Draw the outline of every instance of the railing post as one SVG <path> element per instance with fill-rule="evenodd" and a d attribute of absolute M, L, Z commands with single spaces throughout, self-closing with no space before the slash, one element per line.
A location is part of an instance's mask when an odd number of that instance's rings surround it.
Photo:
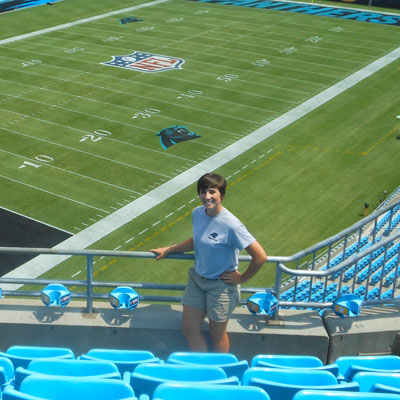
<path fill-rule="evenodd" d="M 87 255 L 87 312 L 92 314 L 93 310 L 93 297 L 92 299 L 93 289 L 92 285 L 93 281 L 93 255 Z"/>
<path fill-rule="evenodd" d="M 280 298 L 281 286 L 282 276 L 282 272 L 280 268 L 279 267 L 279 262 L 277 262 L 276 265 L 275 285 L 274 289 L 275 293 L 274 294 L 278 301 L 279 303 Z M 279 306 L 278 309 L 274 316 L 275 321 L 278 318 L 279 314 Z"/>

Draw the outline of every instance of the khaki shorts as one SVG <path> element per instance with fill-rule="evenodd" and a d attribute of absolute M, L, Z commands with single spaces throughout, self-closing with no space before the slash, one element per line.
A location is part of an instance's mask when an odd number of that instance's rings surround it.
<path fill-rule="evenodd" d="M 197 273 L 193 267 L 189 271 L 189 276 L 182 300 L 182 305 L 206 311 L 208 318 L 216 322 L 223 322 L 227 321 L 230 315 L 239 302 L 240 300 L 240 286 L 236 284 L 229 284 L 224 282 L 220 279 L 210 279 L 204 278 Z"/>

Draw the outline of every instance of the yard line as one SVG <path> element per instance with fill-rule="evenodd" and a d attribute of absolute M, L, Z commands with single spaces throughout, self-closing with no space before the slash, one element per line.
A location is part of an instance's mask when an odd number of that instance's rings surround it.
<path fill-rule="evenodd" d="M 64 29 L 81 24 L 82 24 L 105 18 L 123 13 L 132 11 L 166 2 L 169 0 L 157 0 L 151 2 L 131 7 L 126 8 L 95 16 L 52 27 L 47 28 L 40 30 L 0 40 L 0 45 L 6 44 L 32 37 L 51 32 Z"/>
<path fill-rule="evenodd" d="M 39 163 L 43 166 L 52 168 L 70 174 L 75 175 L 81 178 L 91 180 L 95 182 L 125 191 L 132 192 L 130 193 L 140 194 L 139 192 L 107 182 L 94 178 L 71 171 L 58 167 L 55 166 L 48 163 L 44 163 L 24 156 L 1 149 L 0 148 L 0 152 L 3 152 L 26 160 L 30 160 Z"/>
<path fill-rule="evenodd" d="M 315 110 L 396 60 L 400 59 L 400 46 L 391 52 L 316 95 L 302 104 L 294 108 L 217 153 L 202 161 L 196 166 L 189 169 L 149 192 L 68 239 L 53 247 L 56 249 L 84 249 L 100 240 L 114 231 L 165 201 L 197 181 L 202 174 L 219 168 L 308 114 Z M 51 261 L 46 255 L 40 255 L 5 275 L 4 277 L 35 278 L 71 257 L 63 255 L 51 257 Z"/>
<path fill-rule="evenodd" d="M 182 123 L 192 124 L 209 130 L 213 130 L 222 132 L 231 136 L 240 136 L 238 134 L 220 129 L 206 126 L 190 121 L 181 120 Z M 105 87 L 101 87 L 96 85 L 87 84 L 82 82 L 78 82 L 79 84 L 91 87 L 98 89 L 104 89 L 120 94 L 127 94 L 126 92 L 120 91 Z M 219 113 L 216 113 L 209 110 L 200 110 L 207 113 L 216 115 L 220 117 L 230 118 L 236 118 L 234 117 L 233 117 Z M 200 109 L 184 105 L 175 103 L 175 105 L 184 108 L 188 109 L 192 111 L 197 111 Z M 91 75 L 101 76 L 99 77 L 110 78 L 106 75 L 94 73 Z M 140 97 L 147 100 L 155 100 L 152 98 L 141 95 Z M 172 103 L 168 102 L 159 100 L 157 100 L 163 103 L 170 105 Z M 137 128 L 140 129 L 149 131 L 150 130 L 142 127 Z M 270 111 L 271 114 L 280 115 L 276 112 Z M 247 122 L 254 122 L 247 120 L 243 119 L 242 121 Z M 63 69 L 67 69 L 69 68 L 57 67 Z M 205 144 L 201 143 L 196 144 L 200 144 L 205 146 Z M 172 119 L 168 117 L 164 117 L 164 118 Z M 9 69 L 2 67 L 0 66 L 0 68 Z M 57 66 L 52 66 L 53 69 Z M 138 127 L 135 125 L 133 125 L 133 127 Z M 55 78 L 61 80 L 63 79 L 57 78 Z M 72 82 L 70 79 L 68 82 Z M 235 119 L 239 119 L 240 121 L 240 117 Z M 85 97 L 81 97 L 85 99 Z"/>
<path fill-rule="evenodd" d="M 19 181 L 3 175 L 0 175 L 0 178 L 2 178 L 31 188 L 36 190 L 41 191 L 54 196 L 59 197 L 68 201 L 70 201 L 84 206 L 87 207 L 109 214 L 109 212 L 93 206 L 87 204 L 59 194 L 52 192 L 46 190 L 26 183 L 21 181 Z"/>
<path fill-rule="evenodd" d="M 262 99 L 269 98 L 267 99 L 282 101 L 280 102 L 292 103 L 291 101 L 271 96 L 261 95 L 260 94 L 243 91 L 239 93 L 255 96 L 253 97 L 259 97 Z M 241 104 L 242 107 L 246 107 L 251 109 L 260 110 L 266 110 L 262 108 L 245 104 Z M 138 81 L 134 82 L 140 86 L 148 86 L 154 88 L 155 85 Z M 178 93 L 179 91 L 176 89 L 165 87 L 163 87 L 162 90 L 174 92 Z M 225 99 L 213 99 L 215 100 L 232 104 L 239 104 Z M 296 69 L 285 67 L 280 66 L 280 68 L 293 70 L 299 73 L 303 72 L 299 69 Z M 35 56 L 49 55 L 49 54 L 41 52 L 35 51 Z M 318 75 L 326 77 L 331 77 L 331 75 L 325 74 L 318 72 Z M 204 83 L 200 85 L 211 87 L 217 87 L 216 85 L 212 85 Z M 89 52 L 85 50 L 85 54 L 98 55 L 98 53 Z M 101 76 L 106 76 L 106 75 L 95 73 L 92 75 Z M 327 66 L 324 64 L 316 64 L 322 67 Z M 58 58 L 63 60 L 67 58 L 58 56 Z M 348 72 L 349 72 L 349 68 L 341 68 Z M 41 45 L 44 46 L 51 47 L 55 47 L 57 46 L 45 45 Z M 53 68 L 55 67 L 67 69 L 59 66 L 52 66 Z M 11 59 L 11 57 L 1 56 L 4 58 Z M 123 79 L 114 77 L 114 79 L 123 80 L 127 79 Z M 174 79 L 180 79 L 175 77 L 171 77 L 172 81 Z M 26 50 L 20 49 L 20 51 L 29 52 Z M 93 62 L 85 61 L 91 64 L 95 64 Z M 163 47 L 167 47 L 171 45 L 169 43 L 168 46 L 161 46 Z M 47 66 L 50 64 L 41 64 Z M 158 90 L 161 88 L 157 86 Z M 246 53 L 252 53 L 247 51 Z M 109 76 L 106 77 L 109 78 Z"/>
<path fill-rule="evenodd" d="M 16 131 L 0 126 L 0 129 L 2 129 L 18 135 L 30 138 L 36 140 L 40 141 L 60 147 L 65 148 L 69 150 L 74 151 L 88 155 L 108 161 L 119 164 L 146 172 L 156 175 L 165 177 L 170 178 L 170 176 L 153 171 L 130 164 L 112 159 L 92 153 L 81 150 L 71 147 L 54 142 L 44 139 L 36 137 Z M 52 122 L 43 120 L 39 118 L 32 117 L 28 115 L 22 114 L 8 110 L 0 109 L 1 110 L 12 113 L 44 122 L 55 125 L 65 127 L 63 128 L 75 130 L 81 131 L 80 130 Z M 90 133 L 83 131 L 81 132 Z"/>
<path fill-rule="evenodd" d="M 196 110 L 200 110 L 206 113 L 214 114 L 223 117 L 235 119 L 246 122 L 252 122 L 252 121 L 234 116 L 231 116 L 219 113 L 214 112 L 210 110 L 202 109 L 197 108 Z M 209 98 L 210 100 L 217 101 L 224 103 L 239 105 L 236 103 L 234 103 L 227 100 L 219 99 Z M 107 88 L 105 89 L 115 93 L 126 95 L 127 93 L 124 91 Z M 180 102 L 175 102 L 175 105 L 179 107 L 191 109 L 195 109 L 194 107 L 190 107 L 182 104 L 177 104 Z M 139 95 L 135 94 L 135 97 L 142 98 L 148 100 L 153 100 L 153 98 L 142 95 L 144 94 Z M 80 84 L 96 88 L 103 88 L 100 86 L 90 84 L 80 83 Z M 161 103 L 164 103 L 170 105 L 172 102 L 159 99 L 157 100 Z M 98 65 L 92 62 L 81 60 L 80 63 L 86 63 L 92 65 Z M 110 78 L 107 75 L 95 73 L 91 73 L 92 75 L 99 76 L 105 76 L 106 78 Z M 176 92 L 177 96 L 179 94 L 179 90 L 164 88 L 162 90 L 170 90 Z M 247 106 L 241 103 L 240 106 L 245 107 L 256 109 L 260 109 L 257 107 Z M 36 51 L 34 54 L 36 57 L 43 54 Z M 266 109 L 262 109 L 261 110 L 273 112 L 273 110 Z M 295 78 L 283 78 L 292 80 Z M 159 89 L 157 86 L 151 85 L 155 88 Z M 65 59 L 62 57 L 57 57 L 60 59 Z M 202 96 L 203 98 L 207 98 L 207 96 Z M 185 68 L 186 71 L 190 69 Z M 298 78 L 294 80 L 299 81 Z M 27 52 L 27 50 L 21 50 Z M 210 64 L 216 66 L 216 64 Z M 53 68 L 55 66 L 50 66 Z M 193 71 L 197 72 L 198 71 L 192 70 Z M 310 82 L 313 84 L 315 82 Z"/>
<path fill-rule="evenodd" d="M 79 96 L 59 91 L 53 89 L 40 87 L 35 86 L 19 82 L 18 85 L 26 86 L 40 90 L 45 90 L 57 93 L 65 96 L 67 95 L 72 97 L 84 99 L 84 100 L 96 102 L 119 108 L 127 109 L 132 113 L 133 109 L 125 106 L 104 102 L 100 100 L 82 96 Z M 142 150 L 147 151 L 153 152 L 158 154 L 179 159 L 193 163 L 196 161 L 187 158 L 175 155 L 170 154 L 156 150 L 148 148 L 128 142 L 108 137 L 104 137 L 105 140 L 109 140 L 117 142 L 126 145 L 138 148 Z M 134 128 L 141 129 L 153 132 L 152 130 L 128 124 Z M 3 95 L 17 98 L 22 96 L 12 96 L 5 93 L 0 93 Z M 76 112 L 74 111 L 57 105 L 55 106 L 66 110 Z M 1 79 L 0 81 L 10 82 L 9 81 Z M 161 117 L 167 119 L 173 119 L 169 118 L 160 116 Z M 63 79 L 57 78 L 63 81 L 68 81 Z M 30 102 L 30 99 L 24 99 Z M 31 74 L 36 76 L 39 74 Z M 120 123 L 120 121 L 116 121 L 116 123 Z"/>

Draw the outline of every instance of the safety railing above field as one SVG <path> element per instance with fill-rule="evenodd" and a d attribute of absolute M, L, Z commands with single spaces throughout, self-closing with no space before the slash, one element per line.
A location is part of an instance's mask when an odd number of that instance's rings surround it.
<path fill-rule="evenodd" d="M 242 294 L 251 294 L 266 290 L 274 293 L 279 302 L 280 307 L 323 309 L 332 307 L 333 303 L 340 295 L 354 293 L 364 300 L 364 305 L 393 304 L 400 302 L 399 294 L 400 274 L 399 268 L 400 252 L 400 200 L 377 210 L 357 223 L 328 239 L 288 257 L 269 256 L 267 263 L 275 264 L 276 273 L 274 286 L 269 288 L 261 287 L 242 287 Z M 0 278 L 0 286 L 3 296 L 20 296 L 39 297 L 44 286 L 55 283 L 75 288 L 71 298 L 85 299 L 87 303 L 87 312 L 92 313 L 94 299 L 108 299 L 109 293 L 95 293 L 95 288 L 107 288 L 111 290 L 120 286 L 128 286 L 136 290 L 178 291 L 180 295 L 141 295 L 141 300 L 151 302 L 179 302 L 185 285 L 178 285 L 155 283 L 104 281 L 95 280 L 93 272 L 93 258 L 98 257 L 123 257 L 147 259 L 154 259 L 155 255 L 149 252 L 110 251 L 102 250 L 71 250 L 31 248 L 0 247 L 0 253 L 8 253 L 80 256 L 86 257 L 86 279 L 82 280 L 67 279 L 53 280 L 48 279 Z M 179 260 L 194 260 L 193 254 L 170 254 L 167 258 Z M 249 262 L 252 257 L 244 255 L 239 257 L 239 262 Z M 38 290 L 25 290 L 21 285 L 37 286 Z M 79 287 L 84 289 L 79 293 Z"/>

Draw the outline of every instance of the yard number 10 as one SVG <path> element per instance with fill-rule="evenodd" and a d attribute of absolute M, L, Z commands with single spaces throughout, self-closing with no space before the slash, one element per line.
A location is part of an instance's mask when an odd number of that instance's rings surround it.
<path fill-rule="evenodd" d="M 46 155 L 39 155 L 35 157 L 35 160 L 41 163 L 49 163 L 55 160 L 51 157 Z M 39 168 L 42 166 L 41 164 L 29 161 L 24 161 L 23 164 L 18 167 L 18 169 L 27 168 L 25 167 Z"/>

